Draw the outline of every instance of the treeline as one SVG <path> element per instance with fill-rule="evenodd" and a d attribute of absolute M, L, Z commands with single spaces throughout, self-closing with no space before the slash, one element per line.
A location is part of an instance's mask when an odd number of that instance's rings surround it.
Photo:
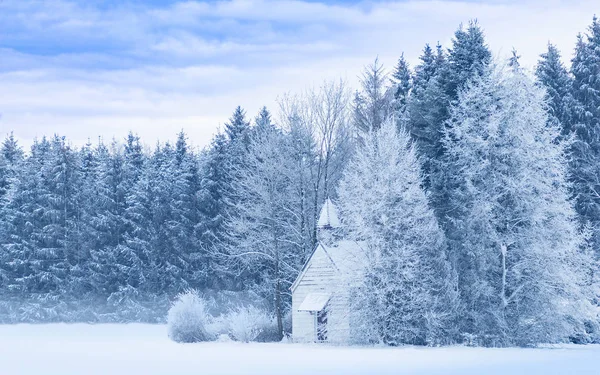
<path fill-rule="evenodd" d="M 164 143 L 145 151 L 139 138 L 131 133 L 124 142 L 90 144 L 76 150 L 61 136 L 37 140 L 26 155 L 10 135 L 3 143 L 0 159 L 0 321 L 83 320 L 162 321 L 170 299 L 188 287 L 209 292 L 246 293 L 275 314 L 281 333 L 290 300 L 288 288 L 316 244 L 316 215 L 326 196 L 339 201 L 347 236 L 365 242 L 372 256 L 364 282 L 354 291 L 362 342 L 429 344 L 466 342 L 477 345 L 527 345 L 539 342 L 592 341 L 598 334 L 598 262 L 600 254 L 600 23 L 595 17 L 586 34 L 579 36 L 570 68 L 564 65 L 556 48 L 549 44 L 532 77 L 520 66 L 517 51 L 509 61 L 494 61 L 479 25 L 474 21 L 456 31 L 450 48 L 425 46 L 418 65 L 412 70 L 402 56 L 389 76 L 377 60 L 363 71 L 360 88 L 352 96 L 343 83 L 331 82 L 298 95 L 288 95 L 281 98 L 275 122 L 265 107 L 251 122 L 239 106 L 208 148 L 200 152 L 191 149 L 183 132 L 174 144 Z"/>
<path fill-rule="evenodd" d="M 274 309 L 273 290 L 264 286 L 264 278 L 277 277 L 290 281 L 315 244 L 315 212 L 340 172 L 340 159 L 334 151 L 337 128 L 316 106 L 327 92 L 341 94 L 344 86 L 332 84 L 320 90 L 286 100 L 289 112 L 287 130 L 275 127 L 266 108 L 251 122 L 239 106 L 206 151 L 197 152 L 191 148 L 185 134 L 180 132 L 175 143 L 158 144 L 153 150 L 146 150 L 138 136 L 131 134 L 123 142 L 115 141 L 73 148 L 65 137 L 57 136 L 36 140 L 26 155 L 11 134 L 3 141 L 0 160 L 1 198 L 0 237 L 0 321 L 164 321 L 170 301 L 179 293 L 191 288 L 214 294 L 219 291 L 239 292 L 221 298 L 264 302 L 269 309 Z M 294 241 L 278 243 L 274 251 L 293 252 L 277 276 L 270 276 L 271 263 L 239 256 L 229 227 L 252 207 L 252 198 L 261 187 L 276 195 L 287 194 L 284 202 L 274 200 L 272 210 L 259 213 L 286 220 L 295 234 Z M 244 176 L 257 178 L 255 185 L 245 187 Z M 301 111 L 312 119 L 310 125 L 296 115 Z M 285 295 L 287 283 L 278 290 Z M 256 249 L 267 253 L 267 247 Z"/>

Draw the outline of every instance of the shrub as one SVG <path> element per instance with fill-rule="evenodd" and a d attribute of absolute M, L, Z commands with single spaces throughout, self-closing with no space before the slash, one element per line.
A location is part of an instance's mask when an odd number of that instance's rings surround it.
<path fill-rule="evenodd" d="M 251 306 L 246 307 L 238 307 L 230 312 L 225 319 L 227 321 L 231 338 L 237 341 L 245 342 L 256 341 L 268 341 L 268 336 L 272 335 L 274 323 L 274 317 L 255 307 Z"/>
<path fill-rule="evenodd" d="M 205 328 L 209 335 L 216 338 L 219 341 L 224 341 L 219 339 L 219 337 L 224 335 L 229 336 L 229 325 L 226 319 L 227 317 L 222 315 L 218 315 L 220 316 L 215 317 L 208 322 L 205 326 Z"/>
<path fill-rule="evenodd" d="M 211 321 L 210 317 L 206 311 L 206 306 L 205 302 L 196 291 L 191 290 L 179 295 L 169 311 L 167 319 L 169 336 L 173 341 L 181 343 L 187 343 L 207 341 L 213 339 L 206 329 L 206 325 Z"/>

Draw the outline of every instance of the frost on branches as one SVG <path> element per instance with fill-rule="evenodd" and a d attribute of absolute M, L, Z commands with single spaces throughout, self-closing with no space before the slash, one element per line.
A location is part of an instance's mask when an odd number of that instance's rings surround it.
<path fill-rule="evenodd" d="M 451 200 L 451 259 L 457 270 L 460 294 L 465 311 L 460 329 L 478 345 L 527 345 L 535 343 L 564 341 L 574 332 L 584 332 L 584 322 L 591 318 L 588 278 L 592 261 L 584 245 L 584 236 L 579 232 L 574 208 L 569 199 L 566 169 L 565 144 L 559 140 L 560 130 L 548 122 L 544 92 L 516 65 L 510 68 L 493 66 L 481 76 L 474 79 L 459 96 L 458 102 L 451 110 L 451 117 L 447 124 L 444 145 L 448 151 L 451 170 L 455 172 Z"/>
<path fill-rule="evenodd" d="M 207 341 L 212 339 L 211 335 L 207 332 L 206 327 L 211 318 L 207 311 L 205 302 L 196 291 L 191 290 L 179 295 L 169 311 L 167 320 L 168 328 L 168 335 L 173 341 L 181 343 L 189 343 Z"/>
<path fill-rule="evenodd" d="M 366 276 L 353 291 L 352 306 L 354 336 L 357 341 L 368 342 L 381 341 L 391 345 L 408 344 L 432 344 L 443 343 L 452 337 L 451 321 L 454 317 L 456 305 L 455 281 L 446 258 L 444 236 L 428 203 L 426 195 L 421 187 L 420 167 L 413 147 L 406 132 L 397 133 L 395 124 L 388 119 L 378 131 L 372 131 L 365 136 L 355 156 L 349 164 L 339 189 L 339 200 L 349 235 L 366 244 L 367 254 Z"/>

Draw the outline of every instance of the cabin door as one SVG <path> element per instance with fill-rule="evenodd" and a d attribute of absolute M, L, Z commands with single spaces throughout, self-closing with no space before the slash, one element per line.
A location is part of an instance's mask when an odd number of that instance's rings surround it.
<path fill-rule="evenodd" d="M 327 307 L 326 307 L 322 309 L 323 310 L 317 312 L 316 320 L 317 330 L 317 341 L 321 342 L 322 341 L 327 341 L 328 331 L 327 323 L 328 321 Z"/>

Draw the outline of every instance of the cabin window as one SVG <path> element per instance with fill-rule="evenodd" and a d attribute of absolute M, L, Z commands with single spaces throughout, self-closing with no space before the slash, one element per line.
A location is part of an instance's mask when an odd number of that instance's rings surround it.
<path fill-rule="evenodd" d="M 317 324 L 317 341 L 327 341 L 328 334 L 327 323 L 328 319 L 327 308 L 325 308 L 317 312 L 317 318 L 316 316 Z"/>

